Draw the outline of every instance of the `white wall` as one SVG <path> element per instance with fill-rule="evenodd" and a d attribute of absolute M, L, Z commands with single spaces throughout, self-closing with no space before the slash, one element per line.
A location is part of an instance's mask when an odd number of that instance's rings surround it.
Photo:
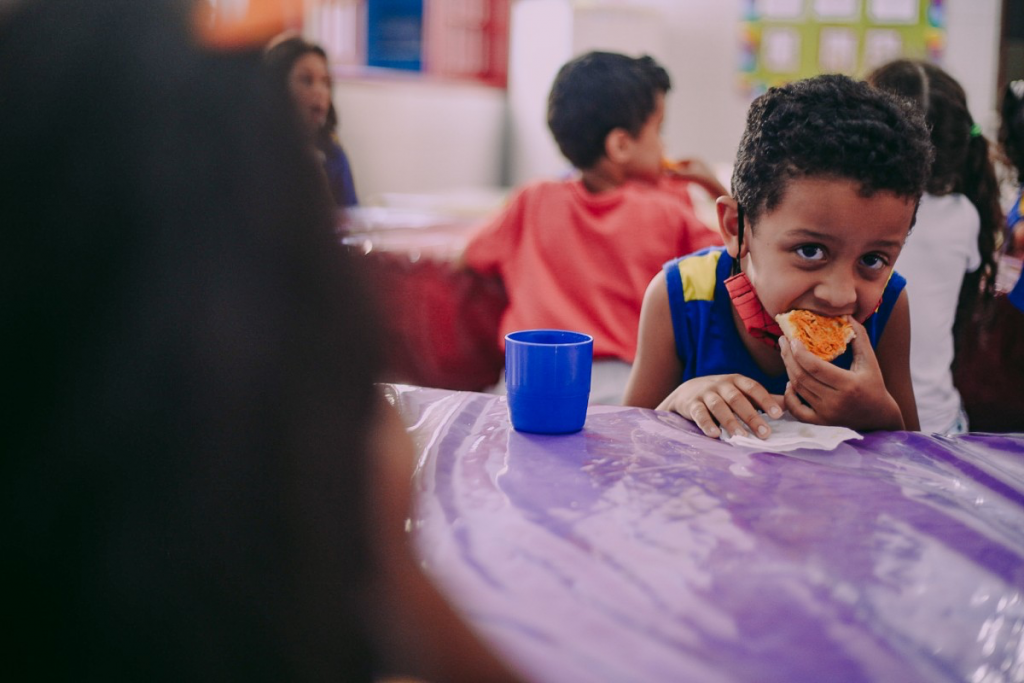
<path fill-rule="evenodd" d="M 502 161 L 505 153 L 506 119 L 506 94 L 502 89 L 472 84 L 440 83 L 402 77 L 376 79 L 341 79 L 335 81 L 334 98 L 340 119 L 339 135 L 352 164 L 357 191 L 363 203 L 372 202 L 375 196 L 385 192 L 418 193 L 444 191 L 461 188 L 492 187 L 504 184 Z"/>
<path fill-rule="evenodd" d="M 568 165 L 549 136 L 546 121 L 547 92 L 559 68 L 572 57 L 573 9 L 570 3 L 564 0 L 514 0 L 511 7 L 508 82 L 509 141 L 506 163 L 507 177 L 510 185 L 518 185 L 527 179 L 556 175 Z"/>
<path fill-rule="evenodd" d="M 748 102 L 735 87 L 740 0 L 512 0 L 509 84 L 507 92 L 484 87 L 418 83 L 407 80 L 380 82 L 344 79 L 336 85 L 336 99 L 342 118 L 341 138 L 351 154 L 358 187 L 363 195 L 386 191 L 423 192 L 500 184 L 518 185 L 532 178 L 557 176 L 567 169 L 546 127 L 546 97 L 557 68 L 572 56 L 591 49 L 608 49 L 634 54 L 649 53 L 666 66 L 673 80 L 664 131 L 667 152 L 673 156 L 698 156 L 713 164 L 730 165 L 744 124 Z M 965 86 L 974 116 L 989 131 L 994 131 L 998 43 L 1001 0 L 953 0 L 944 4 L 947 14 L 947 47 L 943 66 Z"/>
<path fill-rule="evenodd" d="M 664 31 L 668 34 L 667 50 L 662 62 L 671 75 L 673 87 L 669 95 L 664 137 L 667 152 L 674 157 L 696 156 L 714 165 L 731 165 L 743 128 L 749 101 L 739 90 L 736 84 L 740 3 L 736 0 L 687 0 L 683 2 L 663 1 L 662 6 Z"/>
<path fill-rule="evenodd" d="M 976 121 L 982 125 L 986 133 L 993 138 L 998 127 L 997 100 L 999 89 L 997 81 L 998 75 L 998 57 L 1000 33 L 1001 0 L 954 0 L 944 4 L 947 14 L 947 47 L 942 66 L 961 83 L 967 94 L 969 107 Z"/>

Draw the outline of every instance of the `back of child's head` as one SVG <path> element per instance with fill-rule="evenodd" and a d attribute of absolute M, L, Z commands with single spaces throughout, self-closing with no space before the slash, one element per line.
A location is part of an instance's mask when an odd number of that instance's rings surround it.
<path fill-rule="evenodd" d="M 1001 122 L 998 137 L 1003 153 L 1015 170 L 1018 183 L 1024 183 L 1024 79 L 1012 81 L 1007 84 L 1003 94 L 1001 110 Z"/>
<path fill-rule="evenodd" d="M 928 176 L 932 152 L 927 130 L 921 116 L 913 107 L 865 83 L 840 75 L 821 75 L 770 89 L 754 101 L 749 110 L 746 127 L 739 146 L 732 178 L 732 193 L 751 224 L 780 204 L 790 181 L 813 178 L 856 181 L 866 197 L 882 190 L 917 200 L 923 192 Z"/>
<path fill-rule="evenodd" d="M 603 52 L 590 52 L 573 59 L 564 65 L 557 74 L 548 98 L 548 125 L 562 153 L 576 168 L 586 169 L 595 165 L 605 153 L 605 140 L 609 133 L 618 127 L 636 137 L 656 109 L 657 95 L 666 93 L 671 87 L 669 74 L 650 56 L 634 58 L 622 54 Z"/>
<path fill-rule="evenodd" d="M 956 80 L 937 65 L 917 60 L 899 59 L 880 66 L 867 77 L 868 83 L 911 101 L 924 115 L 929 129 L 935 157 L 926 189 L 930 194 L 941 196 L 953 193 L 964 194 L 977 209 L 981 222 L 978 245 L 982 261 L 980 275 L 982 288 L 990 294 L 994 289 L 996 244 L 1003 227 L 999 188 L 987 141 L 968 109 L 966 93 Z"/>

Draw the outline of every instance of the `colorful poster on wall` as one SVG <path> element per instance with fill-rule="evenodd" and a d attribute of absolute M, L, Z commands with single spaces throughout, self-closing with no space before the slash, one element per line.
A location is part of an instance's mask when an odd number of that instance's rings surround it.
<path fill-rule="evenodd" d="M 821 73 L 842 73 L 861 78 L 877 65 L 901 56 L 941 62 L 945 43 L 944 4 L 942 0 L 744 0 L 740 29 L 739 84 L 742 91 L 752 97 L 772 86 Z"/>

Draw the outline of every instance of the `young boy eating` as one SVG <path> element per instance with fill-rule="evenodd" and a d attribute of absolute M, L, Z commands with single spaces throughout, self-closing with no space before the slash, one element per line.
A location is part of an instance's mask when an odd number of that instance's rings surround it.
<path fill-rule="evenodd" d="M 771 431 L 761 412 L 780 418 L 784 409 L 806 423 L 846 426 L 860 431 L 919 429 L 909 370 L 909 313 L 903 278 L 892 270 L 908 234 L 928 175 L 932 154 L 929 135 L 920 115 L 892 96 L 841 75 L 824 75 L 771 89 L 752 104 L 732 175 L 733 197 L 719 198 L 717 208 L 725 248 L 713 248 L 668 262 L 648 287 L 642 308 L 638 351 L 625 396 L 625 404 L 673 411 L 693 421 L 708 436 L 751 432 L 765 439 Z M 797 309 L 850 321 L 856 335 L 847 351 L 830 364 L 782 335 L 774 317 Z"/>

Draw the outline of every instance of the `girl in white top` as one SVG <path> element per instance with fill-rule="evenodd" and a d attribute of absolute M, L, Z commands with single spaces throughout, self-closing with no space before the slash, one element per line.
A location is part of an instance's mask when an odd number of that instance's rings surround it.
<path fill-rule="evenodd" d="M 949 434 L 968 432 L 968 424 L 952 374 L 957 334 L 967 326 L 978 300 L 994 295 L 997 247 L 1003 221 L 999 201 L 999 189 L 987 142 L 969 112 L 963 87 L 940 67 L 927 62 L 900 59 L 881 66 L 868 76 L 868 82 L 917 102 L 925 113 L 936 155 L 929 184 L 920 205 L 914 227 L 895 266 L 907 280 L 911 322 L 911 373 L 922 431 Z"/>

